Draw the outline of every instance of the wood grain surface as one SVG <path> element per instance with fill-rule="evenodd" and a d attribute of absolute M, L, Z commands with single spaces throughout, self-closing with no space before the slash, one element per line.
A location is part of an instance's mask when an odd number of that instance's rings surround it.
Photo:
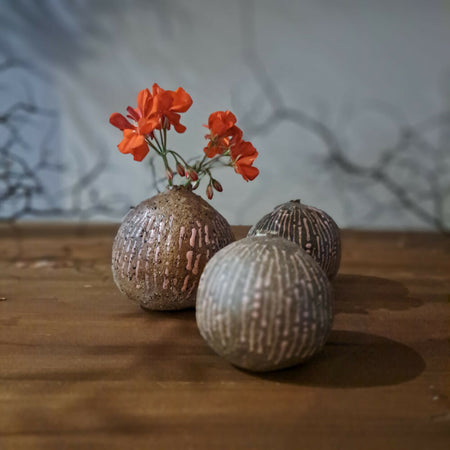
<path fill-rule="evenodd" d="M 0 449 L 146 449 L 419 449 L 450 449 L 450 369 L 449 364 L 450 238 L 438 234 L 420 233 L 343 231 L 342 266 L 334 284 L 337 314 L 331 336 L 322 354 L 303 366 L 259 376 L 235 368 L 215 354 L 198 335 L 194 311 L 147 313 L 121 295 L 113 283 L 111 272 L 111 244 L 118 226 L 88 225 L 45 225 L 0 226 Z M 249 227 L 233 227 L 237 238 L 244 236 Z"/>

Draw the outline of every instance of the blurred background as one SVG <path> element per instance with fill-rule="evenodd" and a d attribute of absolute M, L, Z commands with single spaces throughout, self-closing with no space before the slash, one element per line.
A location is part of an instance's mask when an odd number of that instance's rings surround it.
<path fill-rule="evenodd" d="M 72 220 L 119 221 L 127 210 L 165 186 L 155 180 L 146 158 L 141 164 L 116 150 L 122 134 L 107 122 L 112 111 L 124 112 L 128 105 L 135 107 L 137 92 L 157 82 L 162 88 L 173 90 L 182 85 L 195 102 L 181 120 L 187 127 L 185 134 L 169 133 L 169 145 L 189 158 L 201 154 L 205 143 L 203 125 L 212 111 L 232 109 L 247 140 L 251 140 L 260 153 L 255 163 L 261 174 L 249 184 L 227 167 L 216 174 L 225 190 L 210 202 L 233 224 L 252 224 L 276 205 L 295 198 L 327 211 L 341 227 L 388 229 L 450 229 L 450 2 L 446 0 L 230 0 L 39 0 L 1 0 L 0 9 L 0 220 Z M 206 196 L 202 185 L 197 193 Z"/>

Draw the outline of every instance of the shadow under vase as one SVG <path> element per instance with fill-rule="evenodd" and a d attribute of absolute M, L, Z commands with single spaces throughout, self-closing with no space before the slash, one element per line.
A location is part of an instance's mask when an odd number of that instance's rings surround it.
<path fill-rule="evenodd" d="M 335 295 L 335 313 L 362 314 L 367 314 L 371 311 L 375 310 L 384 309 L 392 311 L 400 311 L 418 307 L 424 303 L 421 300 L 410 297 L 408 289 L 400 282 L 384 278 L 371 276 L 347 274 L 339 274 L 332 284 Z"/>
<path fill-rule="evenodd" d="M 303 364 L 281 371 L 255 375 L 262 378 L 278 382 L 309 386 L 341 388 L 369 387 L 395 385 L 414 379 L 422 373 L 427 365 L 419 353 L 402 343 L 380 336 L 358 332 L 339 330 L 333 330 L 322 352 Z"/>

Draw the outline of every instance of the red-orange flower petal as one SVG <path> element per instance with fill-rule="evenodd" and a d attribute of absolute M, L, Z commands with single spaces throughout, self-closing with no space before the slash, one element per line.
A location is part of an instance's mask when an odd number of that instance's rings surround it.
<path fill-rule="evenodd" d="M 132 153 L 135 161 L 142 161 L 149 151 L 149 149 L 144 137 L 132 130 L 126 129 L 123 133 L 123 139 L 118 145 L 119 151 L 125 154 Z"/>
<path fill-rule="evenodd" d="M 173 102 L 173 98 L 170 94 L 170 92 L 161 90 L 159 94 L 153 96 L 152 103 L 151 114 L 156 114 L 158 113 L 163 114 L 169 111 L 171 107 Z"/>
<path fill-rule="evenodd" d="M 136 112 L 138 113 L 139 117 L 144 117 L 148 116 L 151 112 L 152 106 L 152 101 L 153 97 L 148 88 L 143 90 L 142 90 L 138 93 L 137 100 L 137 105 Z"/>
<path fill-rule="evenodd" d="M 235 125 L 236 121 L 235 115 L 229 111 L 216 111 L 209 116 L 208 123 L 206 127 L 210 129 L 210 134 L 205 135 L 205 138 L 211 140 L 204 149 L 205 155 L 210 158 L 223 153 L 233 147 L 236 143 L 240 141 L 242 137 L 242 130 Z"/>
<path fill-rule="evenodd" d="M 236 172 L 242 175 L 247 182 L 254 179 L 259 174 L 259 170 L 255 167 L 251 166 L 258 155 L 258 152 L 250 142 L 244 141 L 240 141 L 231 149 L 231 153 L 232 163 Z"/>
<path fill-rule="evenodd" d="M 183 88 L 179 87 L 176 91 L 165 90 L 161 88 L 155 83 L 152 88 L 152 96 L 153 94 L 151 113 L 149 117 L 149 121 L 155 129 L 160 129 L 173 125 L 175 129 L 179 134 L 186 130 L 186 127 L 180 123 L 180 115 L 177 113 L 186 112 L 192 104 L 192 99 Z"/>
<path fill-rule="evenodd" d="M 126 116 L 133 120 L 137 122 L 139 119 L 139 115 L 135 109 L 134 109 L 130 106 L 128 106 L 127 109 L 128 115 Z"/>
<path fill-rule="evenodd" d="M 165 91 L 156 83 L 154 83 L 152 87 L 152 95 L 153 97 Z"/>
<path fill-rule="evenodd" d="M 211 135 L 216 136 L 221 136 L 228 135 L 228 131 L 235 125 L 236 121 L 236 117 L 232 112 L 228 111 L 219 111 L 212 113 L 209 117 L 208 123 L 208 127 L 211 131 Z"/>
<path fill-rule="evenodd" d="M 252 142 L 246 141 L 241 140 L 236 143 L 236 145 L 232 147 L 231 151 L 231 155 L 233 160 L 237 159 L 239 157 L 249 156 L 256 155 L 255 159 L 258 154 L 257 150 L 256 149 L 251 143 Z"/>
<path fill-rule="evenodd" d="M 139 134 L 145 135 L 149 135 L 157 128 L 156 125 L 157 121 L 143 117 L 141 118 L 140 118 L 138 122 L 138 126 Z"/>
<path fill-rule="evenodd" d="M 209 158 L 212 158 L 217 155 L 222 154 L 224 150 L 223 146 L 216 144 L 209 143 L 204 149 L 204 151 L 205 155 Z"/>
<path fill-rule="evenodd" d="M 180 115 L 177 113 L 169 111 L 165 115 L 165 116 L 171 125 L 172 124 L 177 132 L 179 133 L 183 133 L 186 129 L 186 127 L 180 123 Z"/>
<path fill-rule="evenodd" d="M 173 99 L 173 102 L 171 107 L 171 111 L 180 113 L 185 112 L 189 109 L 193 102 L 191 97 L 186 92 L 182 87 L 178 87 L 176 91 L 170 91 Z"/>
<path fill-rule="evenodd" d="M 235 171 L 240 174 L 241 174 L 245 181 L 251 181 L 256 178 L 259 174 L 259 170 L 255 167 L 251 166 L 238 166 L 240 167 L 235 166 Z"/>
<path fill-rule="evenodd" d="M 116 112 L 112 114 L 111 115 L 109 121 L 112 125 L 118 128 L 123 131 L 123 130 L 128 129 L 135 129 L 136 127 L 131 124 L 122 114 Z"/>

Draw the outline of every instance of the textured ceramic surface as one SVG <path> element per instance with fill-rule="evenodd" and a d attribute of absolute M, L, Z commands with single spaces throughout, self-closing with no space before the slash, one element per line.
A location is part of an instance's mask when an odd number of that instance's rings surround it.
<path fill-rule="evenodd" d="M 248 236 L 267 233 L 276 234 L 292 241 L 298 244 L 317 261 L 330 279 L 334 278 L 339 269 L 341 254 L 341 245 L 340 232 L 338 226 L 330 216 L 323 211 L 317 208 L 303 204 L 298 200 L 294 200 L 278 206 L 270 213 L 261 218 L 249 231 Z"/>
<path fill-rule="evenodd" d="M 204 200 L 186 188 L 175 187 L 144 201 L 130 211 L 123 221 L 114 240 L 112 256 L 112 270 L 115 282 L 119 289 L 131 299 L 140 303 L 143 308 L 155 310 L 177 310 L 195 306 L 195 296 L 201 273 L 207 261 L 219 250 L 234 240 L 231 229 L 226 219 Z"/>
<path fill-rule="evenodd" d="M 323 347 L 331 329 L 333 318 L 333 298 L 330 284 L 326 275 L 316 262 L 296 244 L 286 239 L 273 236 L 246 237 L 219 251 L 208 263 L 201 277 L 197 296 L 196 313 L 197 322 L 201 335 L 216 352 L 237 366 L 254 371 L 270 371 L 295 365 L 308 359 Z"/>

